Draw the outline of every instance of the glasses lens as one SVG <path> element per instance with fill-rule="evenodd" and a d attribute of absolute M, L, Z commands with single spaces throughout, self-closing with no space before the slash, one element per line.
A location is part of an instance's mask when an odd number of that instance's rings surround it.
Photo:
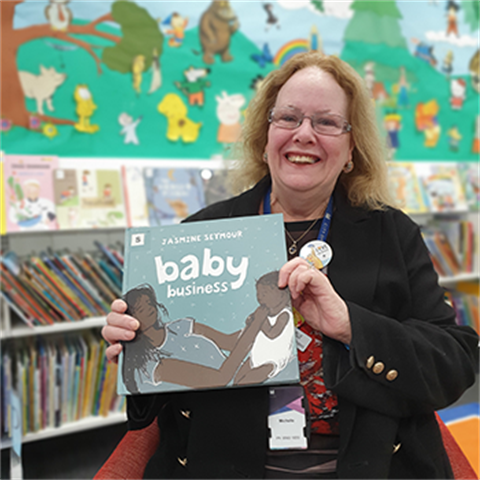
<path fill-rule="evenodd" d="M 298 113 L 290 109 L 281 108 L 279 109 L 274 109 L 271 118 L 273 123 L 278 126 L 282 128 L 287 128 L 291 129 L 295 128 L 299 125 L 301 118 L 301 114 Z"/>
<path fill-rule="evenodd" d="M 323 114 L 317 116 L 317 115 L 313 117 L 313 126 L 315 130 L 319 133 L 327 134 L 332 135 L 339 135 L 344 132 L 344 127 L 346 123 L 342 116 L 332 114 Z"/>

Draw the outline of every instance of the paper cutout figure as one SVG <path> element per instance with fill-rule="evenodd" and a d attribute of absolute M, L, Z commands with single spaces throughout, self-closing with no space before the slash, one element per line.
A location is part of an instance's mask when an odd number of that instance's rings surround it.
<path fill-rule="evenodd" d="M 453 66 L 454 54 L 452 50 L 448 50 L 444 58 L 441 69 L 446 75 L 448 77 L 452 74 L 453 70 Z"/>
<path fill-rule="evenodd" d="M 173 12 L 168 18 L 163 21 L 162 25 L 166 25 L 171 28 L 165 30 L 165 35 L 171 35 L 168 40 L 168 45 L 171 47 L 178 47 L 182 45 L 184 39 L 185 33 L 184 34 L 185 29 L 188 24 L 188 17 L 183 17 L 177 12 Z"/>
<path fill-rule="evenodd" d="M 450 99 L 451 109 L 458 110 L 462 109 L 464 102 L 466 98 L 466 83 L 464 79 L 461 78 L 451 79 L 450 86 L 451 95 Z"/>
<path fill-rule="evenodd" d="M 458 152 L 459 148 L 460 141 L 462 138 L 462 136 L 459 131 L 457 125 L 453 125 L 447 132 L 447 136 L 449 141 L 449 147 L 451 151 Z"/>
<path fill-rule="evenodd" d="M 136 133 L 136 129 L 138 125 L 142 119 L 142 116 L 140 116 L 134 121 L 132 116 L 124 112 L 120 114 L 118 120 L 120 124 L 123 127 L 120 132 L 120 135 L 125 135 L 124 142 L 126 144 L 132 143 L 139 146 L 139 141 Z"/>
<path fill-rule="evenodd" d="M 414 55 L 432 66 L 436 66 L 437 61 L 433 54 L 433 46 L 425 44 L 417 39 L 413 38 L 410 40 L 416 45 Z"/>
<path fill-rule="evenodd" d="M 58 131 L 56 127 L 56 126 L 51 123 L 47 123 L 43 125 L 42 129 L 42 133 L 50 139 L 51 139 L 57 135 L 58 135 Z"/>
<path fill-rule="evenodd" d="M 204 91 L 205 87 L 209 87 L 211 84 L 206 78 L 210 72 L 210 68 L 196 68 L 191 66 L 183 72 L 186 80 L 179 82 L 178 81 L 174 83 L 176 87 L 180 89 L 187 97 L 190 105 L 195 105 L 204 106 Z"/>
<path fill-rule="evenodd" d="M 457 22 L 457 13 L 460 7 L 454 0 L 449 0 L 446 7 L 447 13 L 447 25 L 446 34 L 447 38 L 451 33 L 459 37 L 458 27 Z"/>
<path fill-rule="evenodd" d="M 238 140 L 241 130 L 240 120 L 241 118 L 241 113 L 240 109 L 246 102 L 244 95 L 238 94 L 228 95 L 224 90 L 220 96 L 215 97 L 218 104 L 216 111 L 217 117 L 220 122 L 220 124 L 217 135 L 217 141 L 221 143 L 232 143 Z"/>
<path fill-rule="evenodd" d="M 79 118 L 78 122 L 74 126 L 78 131 L 91 134 L 97 132 L 101 128 L 97 125 L 90 123 L 90 119 L 97 107 L 93 100 L 91 93 L 87 85 L 77 85 L 74 92 L 74 98 L 76 102 L 76 113 Z"/>
<path fill-rule="evenodd" d="M 53 96 L 57 88 L 65 81 L 67 76 L 66 74 L 57 72 L 54 67 L 46 68 L 42 65 L 39 66 L 40 74 L 38 75 L 25 71 L 20 71 L 18 72 L 21 84 L 25 97 L 36 100 L 37 114 L 44 115 L 43 104 L 45 102 L 49 111 L 54 111 L 53 100 Z"/>
<path fill-rule="evenodd" d="M 430 148 L 432 148 L 436 146 L 440 137 L 441 129 L 438 120 L 438 113 L 440 109 L 439 105 L 436 100 L 430 100 L 429 102 L 417 104 L 415 112 L 415 121 L 417 129 L 424 132 L 425 139 L 424 146 Z"/>
<path fill-rule="evenodd" d="M 142 74 L 145 68 L 145 55 L 138 55 L 133 58 L 132 68 L 133 88 L 139 95 L 141 92 Z"/>
<path fill-rule="evenodd" d="M 67 31 L 73 17 L 72 12 L 66 5 L 71 1 L 69 0 L 49 0 L 50 4 L 45 9 L 45 15 L 50 24 L 52 30 L 57 31 Z"/>
<path fill-rule="evenodd" d="M 172 93 L 168 93 L 158 105 L 157 108 L 159 112 L 167 117 L 168 124 L 166 136 L 168 140 L 175 141 L 181 140 L 186 143 L 191 143 L 197 140 L 202 123 L 195 123 L 187 117 L 187 108 L 180 97 Z"/>
<path fill-rule="evenodd" d="M 148 94 L 152 94 L 161 87 L 162 81 L 158 51 L 157 48 L 153 48 L 152 61 L 151 69 L 152 73 L 151 82 Z"/>
<path fill-rule="evenodd" d="M 385 128 L 387 132 L 387 146 L 389 150 L 390 159 L 392 159 L 396 151 L 400 147 L 399 136 L 399 132 L 401 128 L 401 121 L 402 117 L 396 113 L 390 113 L 385 116 L 384 121 Z"/>
<path fill-rule="evenodd" d="M 408 91 L 410 86 L 407 80 L 405 67 L 401 66 L 400 69 L 400 77 L 397 86 L 398 90 L 397 105 L 399 107 L 409 107 L 409 98 Z"/>
<path fill-rule="evenodd" d="M 255 53 L 251 55 L 252 60 L 254 60 L 261 68 L 265 67 L 267 63 L 272 63 L 273 61 L 273 57 L 271 53 L 269 48 L 268 43 L 265 43 L 262 50 L 261 54 L 257 54 Z"/>
<path fill-rule="evenodd" d="M 280 27 L 279 21 L 277 17 L 273 14 L 273 7 L 272 3 L 265 3 L 262 5 L 267 15 L 265 31 L 269 32 L 268 31 L 271 27 L 276 26 L 278 30 Z"/>
<path fill-rule="evenodd" d="M 472 153 L 480 153 L 480 115 L 477 115 L 475 121 L 475 126 L 474 137 L 472 143 Z"/>
<path fill-rule="evenodd" d="M 478 93 L 480 93 L 480 49 L 477 50 L 470 60 L 468 68 L 471 76 L 471 81 L 473 89 Z"/>
<path fill-rule="evenodd" d="M 256 282 L 257 298 L 260 306 L 246 318 L 245 327 L 238 331 L 228 334 L 197 322 L 191 317 L 168 321 L 168 309 L 157 301 L 153 288 L 147 284 L 141 285 L 128 291 L 124 297 L 129 307 L 129 314 L 138 319 L 141 325 L 136 337 L 131 344 L 137 354 L 129 356 L 123 363 L 123 382 L 130 393 L 137 393 L 139 389 L 138 382 L 158 384 L 164 381 L 189 387 L 224 386 L 233 381 L 233 385 L 256 384 L 275 376 L 284 369 L 293 354 L 294 325 L 288 290 L 282 290 L 277 287 L 278 272 L 273 271 L 264 275 Z M 126 344 L 127 354 L 130 344 Z"/>
<path fill-rule="evenodd" d="M 231 36 L 239 29 L 239 21 L 228 0 L 212 0 L 211 4 L 201 17 L 199 27 L 200 42 L 203 50 L 203 61 L 208 64 L 214 63 L 214 54 L 220 54 L 222 62 L 228 62 L 234 59 L 229 51 Z"/>

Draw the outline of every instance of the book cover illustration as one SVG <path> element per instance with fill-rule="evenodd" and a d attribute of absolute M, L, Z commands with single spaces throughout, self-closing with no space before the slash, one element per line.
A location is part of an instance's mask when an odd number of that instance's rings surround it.
<path fill-rule="evenodd" d="M 128 312 L 140 321 L 141 326 L 134 340 L 126 343 L 119 359 L 117 392 L 123 394 L 177 391 L 198 388 L 213 388 L 260 384 L 298 383 L 299 377 L 293 316 L 288 289 L 277 288 L 278 270 L 287 261 L 282 215 L 270 215 L 190 223 L 160 227 L 127 229 L 125 244 L 124 298 L 129 307 Z"/>
<path fill-rule="evenodd" d="M 415 165 L 411 163 L 391 162 L 388 166 L 388 174 L 390 189 L 399 207 L 407 213 L 423 213 L 428 211 L 423 199 L 419 182 L 415 170 Z"/>
<path fill-rule="evenodd" d="M 125 204 L 127 219 L 127 226 L 130 227 L 149 226 L 147 202 L 143 171 L 142 167 L 127 165 L 122 165 L 121 169 L 124 191 Z"/>
<path fill-rule="evenodd" d="M 480 166 L 478 162 L 470 163 L 463 162 L 458 164 L 458 169 L 461 181 L 464 188 L 467 203 L 469 210 L 478 211 L 480 208 Z"/>
<path fill-rule="evenodd" d="M 78 222 L 80 215 L 80 203 L 79 188 L 76 169 L 64 169 L 58 168 L 54 170 L 53 178 L 54 192 L 54 199 L 55 203 L 59 229 L 64 230 L 78 228 Z"/>
<path fill-rule="evenodd" d="M 55 157 L 8 155 L 4 155 L 4 184 L 7 215 L 7 223 L 6 227 L 8 232 L 48 230 L 54 230 L 58 228 L 53 194 L 53 172 L 59 160 Z"/>
<path fill-rule="evenodd" d="M 436 212 L 463 211 L 467 211 L 468 207 L 457 167 L 456 165 L 441 165 L 416 163 L 416 171 L 422 186 L 426 204 L 431 212 Z"/>
<path fill-rule="evenodd" d="M 217 169 L 202 169 L 201 174 L 202 178 L 206 204 L 209 205 L 232 197 L 233 193 L 229 185 L 228 172 L 227 168 L 219 168 Z"/>
<path fill-rule="evenodd" d="M 146 167 L 144 171 L 145 187 L 146 191 L 149 221 L 150 226 L 168 225 L 177 224 L 186 217 L 206 206 L 202 180 L 199 169 L 191 168 L 154 168 Z"/>
<path fill-rule="evenodd" d="M 98 228 L 125 227 L 127 226 L 120 170 L 94 170 L 82 169 L 77 172 L 80 206 L 79 214 L 76 224 L 76 228 Z"/>

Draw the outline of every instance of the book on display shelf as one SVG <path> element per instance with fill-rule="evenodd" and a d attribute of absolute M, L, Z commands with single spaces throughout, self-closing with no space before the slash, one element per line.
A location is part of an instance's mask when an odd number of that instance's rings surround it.
<path fill-rule="evenodd" d="M 3 185 L 5 200 L 6 226 L 7 232 L 23 232 L 57 230 L 58 226 L 54 200 L 53 181 L 53 170 L 58 166 L 58 158 L 54 156 L 14 155 L 3 155 Z"/>
<path fill-rule="evenodd" d="M 177 224 L 186 217 L 206 206 L 202 180 L 199 169 L 195 168 L 184 168 L 144 167 L 144 181 L 147 201 L 149 220 L 149 225 L 153 226 Z"/>
<path fill-rule="evenodd" d="M 119 394 L 147 393 L 209 388 L 225 388 L 262 384 L 298 383 L 299 377 L 293 314 L 288 289 L 278 289 L 278 271 L 286 261 L 285 236 L 281 214 L 187 223 L 176 225 L 127 229 L 125 236 L 125 266 L 123 290 L 129 313 L 138 319 L 141 325 L 134 340 L 125 344 L 119 359 L 117 390 Z"/>

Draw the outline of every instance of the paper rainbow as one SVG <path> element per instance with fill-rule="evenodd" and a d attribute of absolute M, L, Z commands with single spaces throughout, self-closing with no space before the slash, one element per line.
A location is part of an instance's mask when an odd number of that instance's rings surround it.
<path fill-rule="evenodd" d="M 276 54 L 273 60 L 274 65 L 279 66 L 283 65 L 287 60 L 297 53 L 306 52 L 311 49 L 310 41 L 305 39 L 296 39 L 287 43 L 280 48 Z"/>

